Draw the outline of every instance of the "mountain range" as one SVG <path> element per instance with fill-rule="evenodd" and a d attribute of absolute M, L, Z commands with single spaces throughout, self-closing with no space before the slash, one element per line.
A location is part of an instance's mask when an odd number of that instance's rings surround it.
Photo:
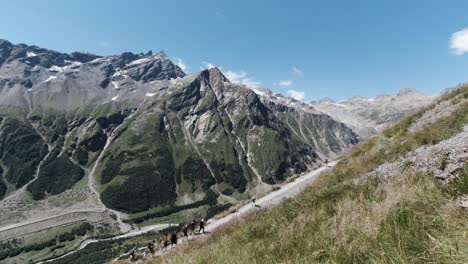
<path fill-rule="evenodd" d="M 0 166 L 1 170 L 0 197 L 46 201 L 68 190 L 86 186 L 95 194 L 97 205 L 128 213 L 133 213 L 162 208 L 174 212 L 206 205 L 213 210 L 223 208 L 260 192 L 270 190 L 274 184 L 315 167 L 324 159 L 333 159 L 357 143 L 359 138 L 348 126 L 309 106 L 304 107 L 265 97 L 246 87 L 230 82 L 219 69 L 215 68 L 187 75 L 162 52 L 136 54 L 128 52 L 112 56 L 102 56 L 81 52 L 67 54 L 24 44 L 14 44 L 0 39 Z"/>
<path fill-rule="evenodd" d="M 369 98 L 361 96 L 356 96 L 340 102 L 336 102 L 329 98 L 325 98 L 319 101 L 312 101 L 310 104 L 316 109 L 329 115 L 335 119 L 346 124 L 362 138 L 367 138 L 376 135 L 385 128 L 399 120 L 403 117 L 427 105 L 432 101 L 431 97 L 419 92 L 415 89 L 403 88 L 395 95 L 383 95 L 373 98 Z"/>
<path fill-rule="evenodd" d="M 317 203 L 326 203 L 320 212 L 332 213 L 337 195 L 355 195 L 347 189 L 352 176 L 358 182 L 365 181 L 373 175 L 369 172 L 389 158 L 396 160 L 398 155 L 434 139 L 422 129 L 433 123 L 431 131 L 440 131 L 441 121 L 445 115 L 459 127 L 466 96 L 466 88 L 449 91 L 438 101 L 413 89 L 402 89 L 397 95 L 384 95 L 373 98 L 358 96 L 338 103 L 328 98 L 311 102 L 299 101 L 264 88 L 252 87 L 233 83 L 216 67 L 187 74 L 163 52 L 131 53 L 103 56 L 83 52 L 63 53 L 29 45 L 0 40 L 0 247 L 0 259 L 15 263 L 25 255 L 31 260 L 40 261 L 75 250 L 80 242 L 94 238 L 106 238 L 128 233 L 133 229 L 210 217 L 224 211 L 229 211 L 254 196 L 261 196 L 294 180 L 296 176 L 322 166 L 325 160 L 343 160 L 324 182 Z M 460 163 L 450 164 L 433 175 L 446 179 L 453 178 L 452 169 L 460 170 Z M 404 167 L 383 164 L 377 171 L 384 174 Z M 92 253 L 107 259 L 113 258 L 111 249 Z M 414 114 L 392 128 L 385 129 L 411 113 Z M 415 163 L 427 162 L 429 153 Z M 440 138 L 454 133 L 445 131 Z M 301 202 L 310 208 L 314 203 Z M 287 215 L 283 206 L 281 216 Z M 395 146 L 389 149 L 390 140 Z"/>

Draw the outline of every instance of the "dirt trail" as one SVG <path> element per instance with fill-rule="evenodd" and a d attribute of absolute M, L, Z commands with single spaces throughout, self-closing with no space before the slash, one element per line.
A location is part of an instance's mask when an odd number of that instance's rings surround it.
<path fill-rule="evenodd" d="M 323 172 L 336 165 L 337 161 L 329 163 L 327 167 L 322 167 L 316 170 L 314 170 L 300 177 L 293 181 L 282 186 L 279 190 L 271 192 L 263 197 L 259 198 L 255 203 L 262 208 L 269 208 L 278 204 L 285 199 L 293 197 L 299 194 L 308 186 Z M 239 209 L 234 213 L 228 215 L 218 220 L 212 219 L 209 220 L 205 231 L 214 232 L 216 229 L 233 220 L 241 218 L 253 210 L 258 209 L 251 203 L 245 205 Z"/>

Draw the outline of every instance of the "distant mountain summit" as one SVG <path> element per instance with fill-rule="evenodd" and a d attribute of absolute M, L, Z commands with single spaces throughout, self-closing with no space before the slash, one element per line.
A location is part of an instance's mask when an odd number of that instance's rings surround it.
<path fill-rule="evenodd" d="M 374 98 L 370 98 L 363 96 L 354 96 L 344 101 L 336 102 L 333 99 L 326 97 L 317 101 L 305 102 L 300 101 L 282 95 L 265 88 L 251 88 L 261 99 L 269 101 L 295 109 L 299 109 L 311 113 L 323 113 L 328 115 L 337 121 L 342 122 L 348 126 L 363 139 L 375 135 L 385 127 L 399 120 L 410 113 L 427 105 L 432 101 L 432 98 L 412 88 L 404 88 L 394 95 L 379 95 Z"/>
<path fill-rule="evenodd" d="M 33 46 L 22 44 L 14 45 L 5 40 L 0 40 L 0 105 L 14 106 L 32 109 L 37 105 L 51 107 L 63 110 L 76 109 L 84 104 L 95 105 L 122 98 L 137 101 L 144 99 L 145 95 L 154 93 L 165 87 L 169 86 L 171 80 L 184 77 L 185 73 L 162 52 L 153 55 L 151 51 L 146 54 L 135 54 L 128 52 L 117 55 L 104 57 L 83 52 L 74 52 L 70 54 L 61 53 Z"/>
<path fill-rule="evenodd" d="M 414 89 L 403 88 L 395 95 L 383 95 L 373 98 L 369 98 L 361 96 L 355 96 L 347 100 L 337 103 L 327 97 L 319 101 L 314 101 L 310 103 L 314 108 L 327 114 L 337 120 L 346 124 L 350 127 L 362 138 L 366 138 L 375 135 L 385 127 L 397 121 L 406 115 L 424 106 L 428 105 L 431 101 L 431 97 L 425 95 Z"/>

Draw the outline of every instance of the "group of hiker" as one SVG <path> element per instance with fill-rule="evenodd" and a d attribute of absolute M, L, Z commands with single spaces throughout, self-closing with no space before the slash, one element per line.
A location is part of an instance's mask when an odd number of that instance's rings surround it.
<path fill-rule="evenodd" d="M 189 224 L 185 224 L 183 228 L 183 238 L 187 238 L 188 240 L 188 234 L 193 235 L 195 232 L 196 227 L 196 223 L 194 220 Z M 199 223 L 199 227 L 198 234 L 202 233 L 205 234 L 205 221 L 203 218 Z"/>
<path fill-rule="evenodd" d="M 200 219 L 202 220 L 197 222 L 198 221 L 193 220 L 189 223 L 181 224 L 182 230 L 182 241 L 184 240 L 188 241 L 190 236 L 197 234 L 205 234 L 205 227 L 206 223 L 204 219 Z M 170 233 L 164 233 L 161 239 L 160 246 L 161 253 L 168 250 L 170 245 L 171 248 L 177 245 L 179 238 L 177 230 L 168 235 Z M 146 259 L 148 256 L 155 257 L 158 246 L 156 240 L 148 241 L 147 247 L 143 249 L 141 256 Z M 128 254 L 129 256 L 129 263 L 133 263 L 136 258 L 136 253 L 138 250 L 138 246 L 133 247 Z M 261 207 L 257 202 L 256 196 L 251 197 L 252 206 L 257 207 Z M 198 230 L 196 229 L 198 224 Z"/>
<path fill-rule="evenodd" d="M 188 241 L 190 236 L 196 234 L 205 234 L 205 226 L 206 224 L 204 219 L 200 219 L 202 220 L 198 222 L 194 220 L 189 223 L 183 224 L 182 231 L 183 234 L 182 239 Z M 179 239 L 177 231 L 173 231 L 169 236 L 169 233 L 164 233 L 161 239 L 160 248 L 162 252 L 167 251 L 171 246 L 171 248 L 177 245 Z M 143 259 L 149 256 L 155 257 L 156 251 L 158 249 L 158 245 L 155 240 L 153 240 L 148 242 L 147 247 L 143 250 L 142 255 Z M 138 247 L 136 246 L 130 250 L 129 255 L 129 263 L 133 263 L 136 258 L 136 252 L 138 251 Z M 196 229 L 198 223 L 198 232 Z"/>

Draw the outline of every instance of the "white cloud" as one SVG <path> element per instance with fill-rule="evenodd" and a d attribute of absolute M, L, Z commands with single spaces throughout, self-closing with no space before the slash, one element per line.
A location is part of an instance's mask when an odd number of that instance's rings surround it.
<path fill-rule="evenodd" d="M 214 68 L 216 67 L 222 71 L 224 75 L 228 78 L 230 82 L 242 85 L 244 85 L 250 88 L 256 88 L 261 86 L 261 82 L 257 81 L 246 73 L 244 70 L 236 71 L 229 70 L 225 71 L 224 71 L 222 66 L 218 66 L 213 64 L 209 62 L 203 61 L 202 63 L 201 70 Z"/>
<path fill-rule="evenodd" d="M 216 67 L 218 66 L 216 66 L 213 64 L 209 62 L 203 61 L 202 64 L 201 68 L 202 70 L 205 69 L 211 69 Z M 222 69 L 222 67 L 218 67 L 220 69 Z"/>
<path fill-rule="evenodd" d="M 225 74 L 228 79 L 232 82 L 237 83 L 241 83 L 243 78 L 244 78 L 248 75 L 247 74 L 246 72 L 242 70 L 238 72 L 233 71 L 229 70 L 225 73 Z"/>
<path fill-rule="evenodd" d="M 293 65 L 291 69 L 293 74 L 300 77 L 303 77 L 304 75 L 303 71 L 298 68 L 299 67 L 294 66 Z"/>
<path fill-rule="evenodd" d="M 305 97 L 305 93 L 300 91 L 294 90 L 288 90 L 287 93 L 289 96 L 297 100 L 302 101 L 303 101 Z"/>
<path fill-rule="evenodd" d="M 253 80 L 255 79 L 248 78 L 246 78 L 242 80 L 242 84 L 250 88 L 257 88 L 261 86 L 261 82 L 257 81 Z"/>
<path fill-rule="evenodd" d="M 467 52 L 468 52 L 468 28 L 463 29 L 463 30 L 453 33 L 451 37 L 450 43 L 450 47 L 449 47 L 452 51 L 454 53 L 457 55 L 462 55 Z"/>
<path fill-rule="evenodd" d="M 243 70 L 238 71 L 238 72 L 230 70 L 229 70 L 225 72 L 225 75 L 231 82 L 244 85 L 251 88 L 256 88 L 258 87 L 262 84 L 251 77 Z"/>
<path fill-rule="evenodd" d="M 291 80 L 282 80 L 277 84 L 280 86 L 287 87 L 292 85 L 293 83 L 293 81 Z"/>
<path fill-rule="evenodd" d="M 186 64 L 181 58 L 175 57 L 174 60 L 176 65 L 178 66 L 184 71 L 189 68 L 188 67 Z"/>

